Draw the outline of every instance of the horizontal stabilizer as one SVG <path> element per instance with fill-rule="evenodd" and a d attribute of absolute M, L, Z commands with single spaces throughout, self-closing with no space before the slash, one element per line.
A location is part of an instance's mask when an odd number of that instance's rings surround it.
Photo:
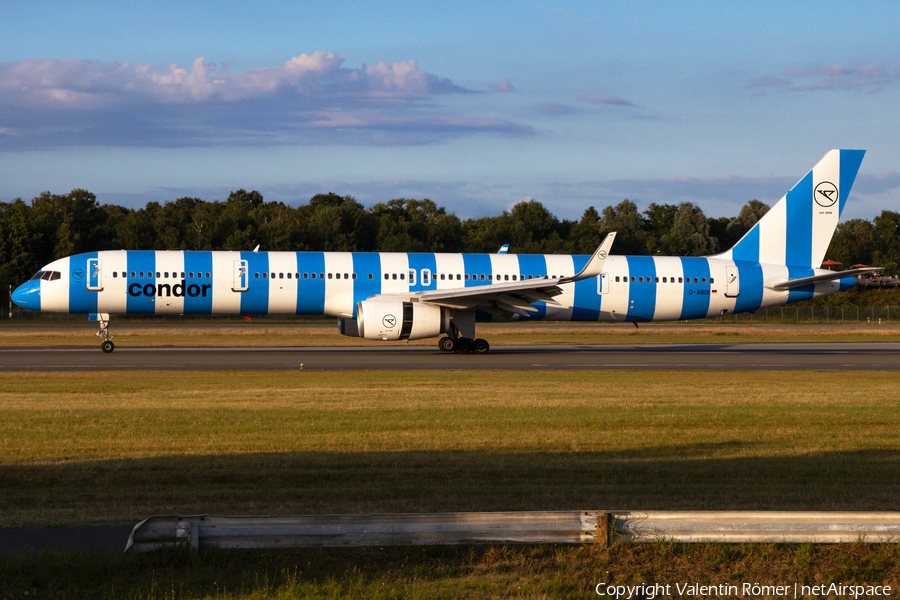
<path fill-rule="evenodd" d="M 766 283 L 764 287 L 777 291 L 783 291 L 795 287 L 813 284 L 822 281 L 838 280 L 843 278 L 881 270 L 881 267 L 869 267 L 867 268 L 860 268 L 802 278 L 772 283 Z"/>

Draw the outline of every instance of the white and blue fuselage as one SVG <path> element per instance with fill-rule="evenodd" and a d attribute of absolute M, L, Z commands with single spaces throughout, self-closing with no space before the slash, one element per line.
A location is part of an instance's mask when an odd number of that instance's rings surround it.
<path fill-rule="evenodd" d="M 38 311 L 98 314 L 106 352 L 113 351 L 106 328 L 109 314 L 323 315 L 337 317 L 341 334 L 384 340 L 422 339 L 446 334 L 439 344 L 442 350 L 488 352 L 487 341 L 475 339 L 475 323 L 489 321 L 536 321 L 643 322 L 694 319 L 754 311 L 827 295 L 853 286 L 859 270 L 835 272 L 819 269 L 865 152 L 857 150 L 830 150 L 731 250 L 709 257 L 611 256 L 615 233 L 608 234 L 593 255 L 540 255 L 484 254 L 330 252 L 106 251 L 63 257 L 49 264 L 16 290 L 12 298 L 18 305 Z"/>
<path fill-rule="evenodd" d="M 587 265 L 589 255 L 440 254 L 422 253 L 131 251 L 103 251 L 70 256 L 50 263 L 16 291 L 15 303 L 29 309 L 65 313 L 151 314 L 313 315 L 356 318 L 358 303 L 374 296 L 406 296 L 429 291 L 454 290 L 538 279 L 556 280 L 561 293 L 553 296 L 553 303 L 533 302 L 534 312 L 504 316 L 495 310 L 477 310 L 477 321 L 522 320 L 629 322 L 673 321 L 755 311 L 830 294 L 854 286 L 853 275 L 780 290 L 768 288 L 763 284 L 833 274 L 826 270 L 704 257 L 609 256 L 599 276 L 565 283 Z M 45 272 L 58 273 L 58 277 L 41 277 Z"/>

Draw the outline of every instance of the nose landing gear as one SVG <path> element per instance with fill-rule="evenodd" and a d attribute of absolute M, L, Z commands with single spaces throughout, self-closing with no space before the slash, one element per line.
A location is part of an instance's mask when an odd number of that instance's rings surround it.
<path fill-rule="evenodd" d="M 103 342 L 101 344 L 101 350 L 105 353 L 112 353 L 115 347 L 114 343 L 111 341 L 112 337 L 109 332 L 109 315 L 104 313 L 93 315 L 91 315 L 92 321 L 95 317 L 99 324 L 99 329 L 96 333 L 97 336 L 103 338 Z"/>

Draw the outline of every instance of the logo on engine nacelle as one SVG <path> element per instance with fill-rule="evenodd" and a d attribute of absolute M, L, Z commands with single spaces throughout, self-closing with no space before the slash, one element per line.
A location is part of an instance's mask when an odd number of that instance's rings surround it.
<path fill-rule="evenodd" d="M 383 317 L 382 322 L 385 327 L 390 329 L 396 326 L 397 321 L 395 315 L 388 314 Z"/>

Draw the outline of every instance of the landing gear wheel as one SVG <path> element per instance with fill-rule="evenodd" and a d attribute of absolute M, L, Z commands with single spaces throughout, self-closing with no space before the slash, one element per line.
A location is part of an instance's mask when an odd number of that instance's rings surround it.
<path fill-rule="evenodd" d="M 454 352 L 458 354 L 468 354 L 471 350 L 471 345 L 470 341 L 463 338 L 458 338 L 454 344 Z"/>
<path fill-rule="evenodd" d="M 454 350 L 455 343 L 453 339 L 449 337 L 444 337 L 439 340 L 438 347 L 443 352 L 453 352 Z"/>
<path fill-rule="evenodd" d="M 475 339 L 472 344 L 472 350 L 477 354 L 487 354 L 490 348 L 489 344 L 486 340 L 482 339 Z"/>
<path fill-rule="evenodd" d="M 112 353 L 115 347 L 113 342 L 108 340 L 105 341 L 101 343 L 101 350 L 105 353 Z"/>

